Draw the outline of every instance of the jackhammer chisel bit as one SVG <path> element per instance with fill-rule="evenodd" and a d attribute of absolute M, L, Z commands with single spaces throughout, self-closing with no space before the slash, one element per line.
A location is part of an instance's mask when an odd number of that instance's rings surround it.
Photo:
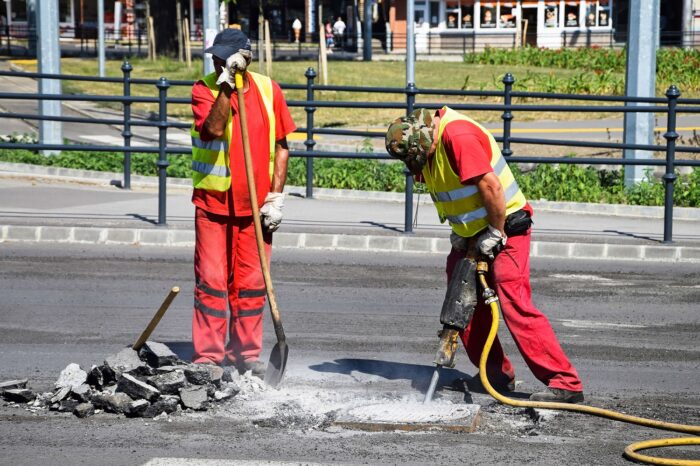
<path fill-rule="evenodd" d="M 424 399 L 426 404 L 431 401 L 438 382 L 440 369 L 443 367 L 454 368 L 455 355 L 459 341 L 459 333 L 466 328 L 470 321 L 476 308 L 477 297 L 476 261 L 469 258 L 463 258 L 455 266 L 452 277 L 448 285 L 440 316 L 440 321 L 443 326 L 442 330 L 438 333 L 440 340 L 439 347 L 434 361 L 436 367 Z"/>

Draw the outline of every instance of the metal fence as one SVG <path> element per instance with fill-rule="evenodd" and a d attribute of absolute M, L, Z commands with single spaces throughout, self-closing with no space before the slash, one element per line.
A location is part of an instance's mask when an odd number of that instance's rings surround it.
<path fill-rule="evenodd" d="M 436 89 L 423 89 L 415 87 L 371 87 L 320 85 L 315 83 L 316 73 L 311 67 L 305 73 L 307 85 L 281 84 L 283 90 L 307 91 L 305 100 L 287 100 L 289 107 L 302 107 L 306 113 L 306 126 L 296 130 L 306 134 L 304 151 L 290 151 L 290 157 L 304 157 L 306 161 L 306 197 L 313 198 L 314 158 L 390 159 L 386 153 L 319 151 L 314 149 L 316 135 L 336 135 L 369 138 L 385 138 L 381 132 L 315 127 L 314 113 L 318 108 L 394 109 L 409 114 L 416 106 L 416 96 L 452 96 L 502 99 L 502 103 L 449 104 L 452 109 L 464 111 L 502 111 L 503 135 L 495 139 L 502 144 L 502 153 L 510 163 L 551 163 L 560 164 L 664 166 L 665 201 L 664 206 L 664 243 L 672 242 L 674 183 L 677 179 L 676 168 L 680 166 L 700 167 L 700 160 L 676 159 L 676 153 L 700 153 L 700 147 L 677 146 L 676 118 L 679 113 L 700 114 L 700 99 L 680 99 L 680 90 L 675 85 L 668 88 L 665 98 L 635 98 L 619 96 L 600 96 L 513 91 L 514 76 L 509 73 L 503 79 L 504 90 L 500 91 L 479 91 Z M 158 153 L 158 225 L 166 225 L 166 170 L 169 165 L 168 155 L 190 155 L 190 148 L 168 146 L 167 133 L 169 128 L 190 128 L 191 123 L 168 119 L 168 104 L 191 104 L 191 99 L 168 97 L 168 90 L 173 86 L 193 86 L 193 81 L 158 79 L 139 79 L 131 77 L 132 67 L 126 60 L 122 65 L 123 78 L 110 78 L 1 71 L 0 75 L 42 79 L 119 83 L 123 85 L 122 95 L 77 95 L 0 92 L 0 99 L 77 101 L 122 103 L 122 119 L 70 117 L 2 112 L 0 118 L 6 118 L 114 125 L 122 127 L 123 146 L 68 144 L 34 144 L 1 142 L 0 149 L 14 149 L 66 151 L 124 152 L 123 188 L 130 189 L 131 153 Z M 564 112 L 646 113 L 665 114 L 667 119 L 664 145 L 635 144 L 512 137 L 511 127 L 515 112 L 527 111 Z M 642 159 L 569 157 L 516 156 L 511 147 L 513 143 L 622 150 L 634 150 L 665 153 L 665 159 L 646 158 Z M 394 102 L 350 101 L 323 100 L 319 95 L 327 91 L 391 94 L 402 98 Z M 132 127 L 154 127 L 158 132 L 158 146 L 131 147 Z M 406 179 L 404 232 L 413 232 L 413 176 L 405 170 Z M 157 121 L 132 117 L 131 106 L 135 103 L 158 103 Z M 131 86 L 135 84 L 153 85 L 157 90 L 157 97 L 131 96 Z M 582 102 L 578 104 L 513 104 L 513 98 Z M 420 108 L 440 109 L 444 103 L 421 103 Z"/>
<path fill-rule="evenodd" d="M 452 29 L 420 31 L 413 36 L 416 53 L 420 55 L 450 55 L 482 52 L 488 48 L 516 48 L 522 46 L 556 48 L 582 48 L 586 47 L 620 49 L 626 46 L 627 32 L 613 29 L 565 28 L 522 34 L 513 29 L 496 30 Z M 97 56 L 97 27 L 95 23 L 82 26 L 61 26 L 59 34 L 64 41 L 61 45 L 64 52 L 79 53 L 83 56 Z M 24 24 L 0 25 L 0 51 L 9 56 L 29 56 L 32 52 L 28 42 L 37 40 L 37 30 Z M 274 59 L 299 57 L 308 58 L 318 54 L 318 32 L 312 34 L 312 40 L 295 43 L 290 33 L 273 35 L 271 39 L 272 54 Z M 148 40 L 145 28 L 136 27 L 128 34 L 116 30 L 112 27 L 105 26 L 105 39 L 110 45 L 128 52 L 127 56 L 141 56 L 147 54 Z M 393 33 L 389 31 L 374 30 L 372 36 L 374 53 L 404 53 L 407 37 L 405 33 Z M 700 47 L 700 30 L 680 31 L 660 31 L 660 45 L 664 47 Z M 362 54 L 362 37 L 344 35 L 341 40 L 336 40 L 333 49 L 350 54 Z M 201 56 L 201 31 L 193 31 L 191 35 L 193 56 Z M 251 32 L 250 37 L 256 55 L 259 37 L 256 32 Z M 108 52 L 116 52 L 116 48 L 112 48 Z"/>

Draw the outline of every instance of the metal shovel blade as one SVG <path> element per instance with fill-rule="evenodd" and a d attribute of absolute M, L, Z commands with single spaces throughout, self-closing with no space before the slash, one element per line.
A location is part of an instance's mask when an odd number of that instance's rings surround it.
<path fill-rule="evenodd" d="M 265 383 L 276 389 L 281 382 L 286 370 L 289 349 L 285 341 L 279 341 L 273 348 L 271 352 L 264 379 Z"/>

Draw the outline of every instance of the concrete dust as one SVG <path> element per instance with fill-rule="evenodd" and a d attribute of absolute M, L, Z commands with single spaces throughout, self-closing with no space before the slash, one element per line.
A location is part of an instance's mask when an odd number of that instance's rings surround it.
<path fill-rule="evenodd" d="M 421 401 L 408 401 L 400 400 L 357 407 L 349 410 L 346 414 L 360 421 L 373 421 L 395 423 L 437 423 L 457 421 L 473 414 L 474 410 L 471 405 L 464 404 L 460 406 L 450 403 L 435 403 L 425 404 Z"/>
<path fill-rule="evenodd" d="M 441 399 L 435 400 L 430 405 L 423 405 L 421 393 L 409 395 L 395 392 L 380 392 L 369 394 L 364 391 L 322 389 L 318 385 L 296 384 L 276 389 L 269 388 L 257 377 L 247 374 L 235 380 L 241 390 L 236 397 L 223 403 L 218 404 L 206 413 L 187 413 L 192 417 L 205 417 L 212 416 L 245 419 L 260 427 L 277 427 L 306 433 L 315 430 L 323 430 L 329 433 L 343 433 L 332 423 L 340 417 L 360 420 L 364 419 L 382 422 L 413 423 L 433 423 L 463 419 L 474 413 L 475 406 Z"/>

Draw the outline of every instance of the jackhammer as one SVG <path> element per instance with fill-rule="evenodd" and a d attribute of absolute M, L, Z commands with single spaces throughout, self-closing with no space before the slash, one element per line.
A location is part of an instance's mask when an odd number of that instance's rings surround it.
<path fill-rule="evenodd" d="M 454 368 L 455 364 L 455 354 L 459 344 L 459 333 L 465 329 L 471 320 L 477 304 L 477 263 L 474 259 L 465 257 L 459 260 L 454 268 L 452 277 L 448 285 L 440 316 L 440 321 L 443 327 L 438 333 L 440 341 L 435 360 L 436 367 L 424 399 L 425 405 L 431 401 L 439 379 L 441 367 Z"/>
<path fill-rule="evenodd" d="M 448 287 L 440 318 L 443 328 L 439 333 L 440 343 L 435 361 L 436 367 L 423 403 L 429 403 L 433 396 L 439 377 L 440 369 L 445 366 L 453 369 L 455 355 L 460 331 L 465 329 L 472 317 L 477 303 L 477 283 L 481 290 L 483 302 L 490 308 L 492 320 L 491 327 L 480 358 L 479 369 L 480 380 L 487 392 L 499 402 L 511 406 L 538 409 L 549 409 L 570 411 L 602 417 L 618 421 L 664 430 L 691 434 L 697 437 L 688 437 L 657 439 L 636 442 L 627 446 L 624 452 L 625 457 L 631 460 L 656 465 L 671 465 L 700 466 L 700 460 L 690 460 L 663 458 L 641 454 L 640 450 L 663 447 L 700 446 L 700 426 L 672 423 L 630 415 L 606 409 L 583 405 L 555 402 L 540 402 L 512 399 L 497 392 L 488 380 L 486 372 L 486 363 L 499 326 L 500 304 L 497 294 L 488 284 L 487 279 L 489 264 L 484 260 L 477 261 L 465 257 L 456 266 Z"/>

